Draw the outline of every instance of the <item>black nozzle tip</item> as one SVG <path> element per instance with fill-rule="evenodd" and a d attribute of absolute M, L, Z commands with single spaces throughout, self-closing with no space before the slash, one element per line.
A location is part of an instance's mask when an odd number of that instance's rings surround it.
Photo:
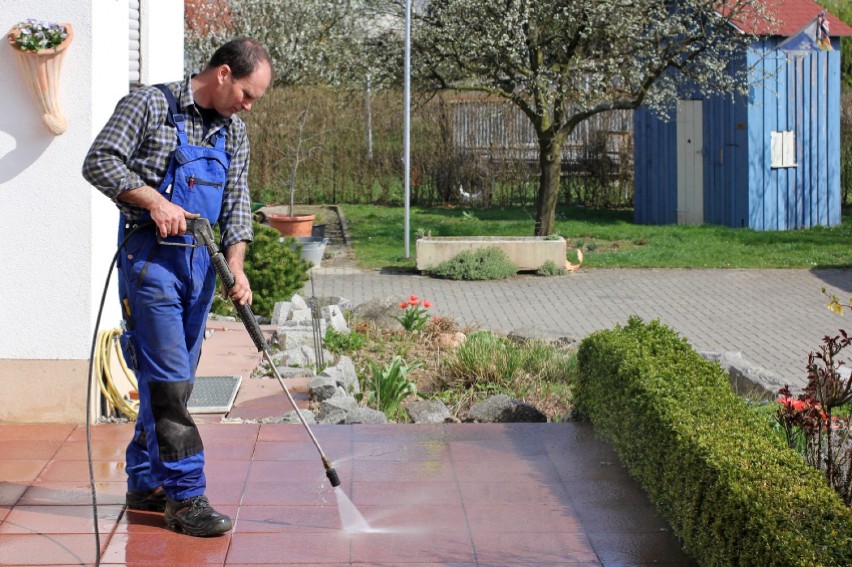
<path fill-rule="evenodd" d="M 341 482 L 337 472 L 334 468 L 328 468 L 326 471 L 326 475 L 332 486 L 332 487 L 336 487 L 340 486 Z"/>

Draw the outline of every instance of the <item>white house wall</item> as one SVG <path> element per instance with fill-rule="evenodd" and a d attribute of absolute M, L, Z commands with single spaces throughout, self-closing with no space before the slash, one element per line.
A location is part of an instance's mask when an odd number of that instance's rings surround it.
<path fill-rule="evenodd" d="M 0 224 L 4 236 L 0 249 L 0 311 L 4 321 L 0 329 L 0 421 L 55 421 L 80 422 L 84 419 L 86 374 L 92 333 L 107 269 L 115 251 L 118 216 L 114 204 L 94 190 L 81 176 L 82 161 L 95 135 L 107 120 L 120 97 L 128 92 L 128 0 L 0 0 L 0 30 L 4 34 L 18 22 L 30 18 L 72 24 L 75 36 L 67 51 L 62 71 L 60 104 L 69 126 L 62 135 L 53 136 L 42 123 L 39 106 L 26 91 L 10 46 L 0 46 L 0 66 L 5 80 L 0 81 L 0 99 L 4 104 L 0 117 Z M 152 69 L 149 76 L 172 80 L 182 75 L 183 35 L 172 33 L 174 28 L 182 29 L 183 2 L 157 2 L 156 22 L 168 20 L 168 34 L 148 33 L 159 38 L 149 62 L 166 61 L 165 52 L 171 52 L 168 68 L 162 72 Z M 114 328 L 120 323 L 115 285 L 108 295 L 102 329 Z"/>

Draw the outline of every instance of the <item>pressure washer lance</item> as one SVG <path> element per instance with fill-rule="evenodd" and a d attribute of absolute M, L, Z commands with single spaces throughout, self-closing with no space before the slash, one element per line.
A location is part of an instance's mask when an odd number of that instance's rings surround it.
<path fill-rule="evenodd" d="M 263 355 L 272 368 L 276 378 L 286 394 L 300 421 L 305 428 L 319 453 L 328 479 L 333 487 L 338 487 L 341 483 L 338 474 L 326 456 L 277 369 L 270 355 L 267 343 L 249 305 L 233 301 L 239 316 L 246 328 L 256 347 Z M 235 277 L 231 271 L 224 257 L 214 240 L 211 225 L 206 218 L 187 219 L 187 231 L 193 235 L 198 243 L 206 248 L 211 258 L 215 270 L 221 279 L 226 289 L 230 290 L 235 284 Z"/>

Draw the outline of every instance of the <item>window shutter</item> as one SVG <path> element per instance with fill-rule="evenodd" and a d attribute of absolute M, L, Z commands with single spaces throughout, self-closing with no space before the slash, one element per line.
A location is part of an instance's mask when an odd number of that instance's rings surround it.
<path fill-rule="evenodd" d="M 140 32 L 140 0 L 129 0 L 129 80 L 131 89 L 138 87 L 141 83 L 141 76 L 140 72 L 141 64 Z"/>

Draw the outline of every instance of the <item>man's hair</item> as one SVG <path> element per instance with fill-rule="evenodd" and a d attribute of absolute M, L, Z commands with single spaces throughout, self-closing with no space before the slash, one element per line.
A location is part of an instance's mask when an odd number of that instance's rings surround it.
<path fill-rule="evenodd" d="M 217 49 L 208 63 L 208 69 L 218 67 L 224 64 L 229 66 L 234 79 L 239 79 L 252 73 L 262 61 L 266 61 L 272 69 L 272 63 L 268 52 L 264 46 L 253 39 L 241 37 L 229 41 Z"/>

